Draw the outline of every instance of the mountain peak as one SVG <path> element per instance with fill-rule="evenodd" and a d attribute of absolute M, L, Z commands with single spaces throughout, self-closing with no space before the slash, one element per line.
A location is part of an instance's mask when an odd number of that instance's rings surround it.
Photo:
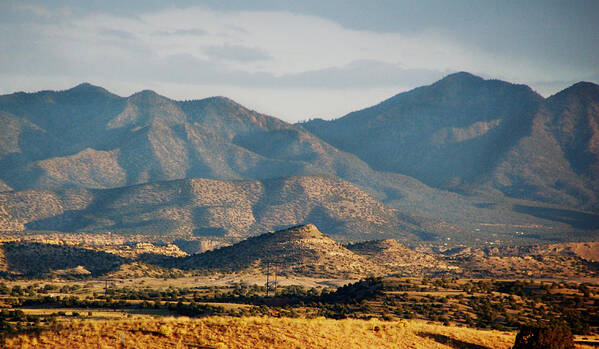
<path fill-rule="evenodd" d="M 454 73 L 448 75 L 442 79 L 440 80 L 484 80 L 484 79 L 471 73 L 463 71 L 458 72 Z"/>
<path fill-rule="evenodd" d="M 225 96 L 213 96 L 206 99 L 215 102 L 217 102 L 229 104 L 237 104 L 235 105 L 239 104 L 230 98 Z"/>
<path fill-rule="evenodd" d="M 78 89 L 84 89 L 97 87 L 95 88 L 99 87 L 91 84 L 92 83 L 85 82 L 83 82 L 79 84 L 72 88 L 71 89 L 71 90 Z"/>
<path fill-rule="evenodd" d="M 63 92 L 71 94 L 74 93 L 78 94 L 89 93 L 94 93 L 109 94 L 111 93 L 102 87 L 98 86 L 97 86 L 87 82 L 83 82 Z"/>
<path fill-rule="evenodd" d="M 303 225 L 299 225 L 282 230 L 277 231 L 272 234 L 277 237 L 287 240 L 298 240 L 312 238 L 323 238 L 324 234 L 319 231 L 317 227 L 313 224 L 307 224 Z"/>
<path fill-rule="evenodd" d="M 481 77 L 477 76 L 467 72 L 462 71 L 462 72 L 453 73 L 446 76 L 432 85 L 439 85 L 452 84 L 450 85 L 459 84 L 465 84 L 480 83 L 486 80 Z"/>
<path fill-rule="evenodd" d="M 129 97 L 132 98 L 140 98 L 159 97 L 163 97 L 159 95 L 159 94 L 152 90 L 147 89 L 136 92 Z"/>
<path fill-rule="evenodd" d="M 586 99 L 599 99 L 599 85 L 591 82 L 583 81 L 576 83 L 569 87 L 548 98 L 552 99 L 569 96 L 578 96 L 582 97 Z"/>

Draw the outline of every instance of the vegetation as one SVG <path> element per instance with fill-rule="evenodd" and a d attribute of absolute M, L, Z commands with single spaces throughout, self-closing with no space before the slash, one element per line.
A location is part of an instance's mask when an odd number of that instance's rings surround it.
<path fill-rule="evenodd" d="M 222 343 L 234 347 L 243 347 L 241 339 L 267 347 L 295 343 L 300 347 L 337 347 L 342 340 L 376 344 L 387 341 L 382 347 L 416 342 L 426 348 L 450 344 L 454 347 L 482 346 L 486 348 L 510 348 L 514 343 L 515 331 L 521 328 L 558 326 L 558 330 L 539 332 L 541 337 L 554 336 L 568 326 L 572 332 L 585 338 L 594 338 L 599 330 L 599 286 L 592 284 L 536 282 L 529 280 L 472 280 L 452 278 L 389 278 L 371 277 L 339 288 L 309 288 L 296 285 L 260 285 L 237 283 L 224 286 L 209 286 L 190 283 L 179 287 L 177 279 L 157 279 L 129 280 L 127 286 L 118 286 L 122 281 L 103 282 L 99 280 L 13 280 L 0 283 L 0 305 L 10 308 L 1 313 L 2 338 L 8 346 L 30 345 L 48 347 L 61 343 L 73 343 L 114 345 L 123 340 L 128 344 L 142 346 L 146 343 L 158 343 L 166 347 L 186 344 L 216 346 Z M 266 325 L 267 329 L 255 330 Z"/>
<path fill-rule="evenodd" d="M 563 326 L 531 327 L 526 326 L 526 327 L 521 328 L 516 338 L 513 349 L 574 349 L 574 338 L 568 328 Z"/>
<path fill-rule="evenodd" d="M 545 325 L 555 322 L 568 325 L 575 334 L 588 334 L 599 331 L 599 286 L 586 284 L 545 283 L 541 282 L 443 279 L 368 278 L 336 289 L 308 289 L 296 285 L 269 287 L 237 283 L 229 286 L 166 287 L 157 289 L 149 286 L 136 286 L 116 287 L 112 284 L 102 289 L 100 284 L 74 282 L 60 287 L 49 284 L 35 283 L 22 288 L 16 281 L 12 287 L 0 283 L 0 301 L 12 307 L 44 308 L 103 309 L 128 309 L 135 311 L 146 309 L 162 310 L 168 313 L 197 317 L 219 314 L 239 317 L 253 315 L 266 315 L 278 317 L 309 317 L 322 316 L 335 319 L 351 318 L 362 319 L 378 318 L 386 320 L 399 319 L 415 319 L 487 329 L 506 330 L 515 330 L 525 325 Z"/>

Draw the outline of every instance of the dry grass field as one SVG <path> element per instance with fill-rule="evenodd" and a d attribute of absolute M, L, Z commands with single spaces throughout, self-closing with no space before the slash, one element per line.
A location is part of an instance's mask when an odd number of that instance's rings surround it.
<path fill-rule="evenodd" d="M 164 317 L 158 318 L 139 315 L 133 318 L 118 320 L 74 320 L 63 323 L 55 330 L 46 331 L 37 336 L 23 335 L 7 339 L 6 344 L 7 348 L 115 348 L 123 347 L 132 348 L 457 348 L 487 348 L 491 349 L 510 348 L 514 341 L 515 333 L 511 332 L 488 331 L 454 327 L 449 327 L 417 321 L 403 321 L 357 320 L 353 319 L 337 320 L 320 318 L 312 319 L 303 319 L 256 317 L 235 318 L 231 317 L 210 317 L 198 319 Z"/>
<path fill-rule="evenodd" d="M 133 316 L 120 312 L 94 313 L 94 318 L 62 320 L 55 330 L 47 330 L 38 335 L 21 335 L 6 339 L 5 348 L 220 348 L 389 348 L 504 349 L 511 348 L 515 339 L 516 332 L 471 329 L 466 327 L 447 326 L 418 320 L 383 321 L 374 319 L 368 320 L 345 319 L 339 320 L 321 318 L 305 319 L 263 317 L 237 317 L 216 316 L 194 319 L 183 317 L 163 317 L 137 314 Z M 599 336 L 576 336 L 576 349 L 596 348 L 599 343 Z"/>

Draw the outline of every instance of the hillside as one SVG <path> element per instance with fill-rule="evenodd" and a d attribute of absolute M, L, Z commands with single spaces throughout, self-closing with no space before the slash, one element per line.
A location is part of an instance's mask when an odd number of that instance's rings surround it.
<path fill-rule="evenodd" d="M 594 211 L 598 210 L 599 198 L 595 167 L 598 161 L 597 150 L 599 107 L 599 86 L 588 83 L 576 85 L 546 100 L 524 85 L 517 85 L 497 80 L 485 80 L 467 73 L 455 73 L 433 84 L 399 94 L 375 106 L 354 112 L 333 121 L 313 120 L 301 125 L 339 149 L 356 155 L 376 170 L 406 174 L 434 187 L 469 193 L 482 191 L 494 195 L 495 190 L 510 197 L 551 203 Z"/>
<path fill-rule="evenodd" d="M 313 176 L 272 179 L 257 181 L 230 181 L 206 179 L 191 179 L 162 182 L 106 190 L 73 189 L 58 191 L 36 190 L 0 193 L 0 230 L 36 230 L 74 232 L 111 232 L 115 233 L 188 237 L 211 239 L 244 237 L 303 223 L 315 223 L 340 240 L 390 237 L 413 240 L 420 229 L 417 225 L 401 219 L 398 211 L 384 205 L 352 184 L 333 177 L 318 177 Z"/>
<path fill-rule="evenodd" d="M 177 267 L 189 269 L 206 269 L 223 272 L 240 271 L 258 271 L 264 273 L 269 270 L 283 276 L 289 274 L 319 277 L 337 277 L 341 275 L 347 277 L 364 276 L 370 274 L 380 274 L 385 272 L 386 268 L 370 261 L 363 257 L 352 252 L 322 233 L 313 224 L 309 224 L 261 235 L 244 240 L 234 245 L 196 255 L 191 256 L 175 262 Z"/>
<path fill-rule="evenodd" d="M 394 273 L 403 276 L 417 276 L 428 275 L 450 271 L 459 272 L 458 268 L 449 265 L 435 256 L 418 252 L 404 246 L 394 239 L 386 239 L 382 240 L 374 240 L 345 245 L 346 248 L 353 252 L 362 256 L 378 265 L 387 267 Z"/>
<path fill-rule="evenodd" d="M 128 261 L 128 259 L 109 253 L 71 246 L 67 246 L 30 242 L 7 242 L 0 245 L 0 249 L 3 256 L 0 267 L 3 271 L 30 276 L 41 276 L 51 272 L 57 272 L 67 274 L 75 273 L 78 274 L 90 274 L 93 276 L 98 276 L 116 270 L 120 266 Z"/>
<path fill-rule="evenodd" d="M 595 242 L 585 242 L 583 243 L 563 243 L 521 246 L 512 246 L 467 248 L 443 251 L 443 259 L 449 263 L 458 266 L 465 271 L 465 276 L 469 275 L 477 277 L 524 278 L 529 277 L 552 279 L 556 277 L 586 279 L 593 280 L 599 277 L 599 265 L 597 261 L 597 250 L 599 244 Z"/>

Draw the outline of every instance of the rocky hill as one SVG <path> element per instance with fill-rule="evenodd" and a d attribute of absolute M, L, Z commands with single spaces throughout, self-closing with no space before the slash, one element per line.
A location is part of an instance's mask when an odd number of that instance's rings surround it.
<path fill-rule="evenodd" d="M 459 268 L 447 264 L 447 263 L 431 254 L 420 253 L 406 247 L 394 239 L 386 239 L 382 240 L 373 240 L 355 243 L 346 245 L 346 248 L 381 266 L 384 266 L 396 274 L 404 276 L 415 276 L 428 275 L 446 272 L 459 272 Z"/>
<path fill-rule="evenodd" d="M 352 184 L 336 178 L 310 176 L 273 179 L 258 181 L 231 181 L 204 179 L 191 179 L 145 184 L 122 188 L 100 190 L 74 189 L 57 191 L 35 190 L 0 193 L 0 230 L 30 230 L 74 232 L 105 232 L 187 237 L 220 238 L 238 238 L 309 222 L 317 224 L 340 240 L 390 237 L 415 240 L 419 230 L 418 225 L 401 219 L 401 213 L 384 205 Z"/>
<path fill-rule="evenodd" d="M 221 272 L 243 271 L 264 273 L 269 272 L 284 276 L 289 274 L 319 277 L 352 277 L 385 273 L 387 269 L 347 249 L 342 245 L 323 234 L 312 224 L 293 227 L 285 230 L 264 234 L 244 240 L 234 245 L 188 257 L 175 262 L 177 267 L 187 269 L 204 269 Z"/>
<path fill-rule="evenodd" d="M 597 183 L 599 124 L 599 86 L 589 83 L 580 83 L 549 98 L 545 99 L 524 85 L 517 85 L 497 80 L 485 80 L 467 73 L 451 74 L 436 83 L 399 94 L 375 106 L 354 112 L 333 121 L 314 120 L 301 125 L 339 149 L 356 155 L 376 170 L 406 174 L 434 187 L 470 193 L 483 191 L 491 195 L 497 191 L 510 197 L 558 204 L 563 207 L 580 208 L 596 212 L 599 208 L 599 187 Z"/>
<path fill-rule="evenodd" d="M 593 279 L 599 277 L 598 249 L 599 245 L 597 242 L 582 242 L 578 243 L 564 243 L 518 246 L 508 246 L 470 247 L 445 251 L 441 254 L 446 257 L 439 257 L 454 265 L 459 266 L 464 272 L 464 276 L 518 278 L 532 277 L 537 278 L 584 278 Z"/>

